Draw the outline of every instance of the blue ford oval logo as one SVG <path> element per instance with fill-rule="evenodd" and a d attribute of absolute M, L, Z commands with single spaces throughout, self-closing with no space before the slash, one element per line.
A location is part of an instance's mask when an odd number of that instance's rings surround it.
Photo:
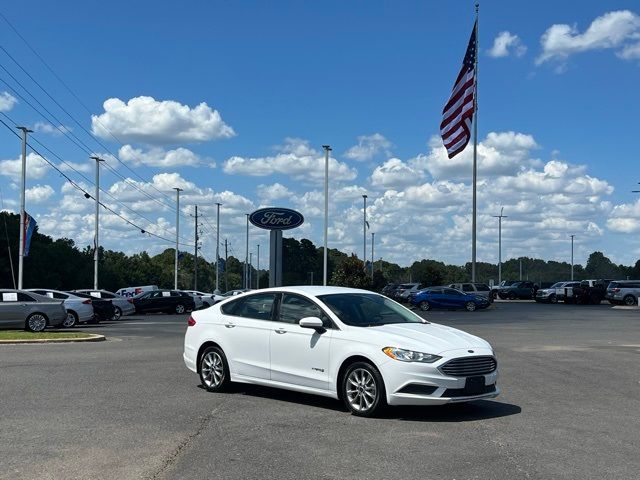
<path fill-rule="evenodd" d="M 270 230 L 285 230 L 295 228 L 299 226 L 304 222 L 304 218 L 302 214 L 294 210 L 283 208 L 270 207 L 268 208 L 258 209 L 251 214 L 249 218 L 250 222 L 257 227 Z"/>

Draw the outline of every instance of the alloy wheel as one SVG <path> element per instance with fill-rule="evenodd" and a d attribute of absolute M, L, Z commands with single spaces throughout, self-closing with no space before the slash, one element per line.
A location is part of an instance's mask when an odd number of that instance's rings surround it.
<path fill-rule="evenodd" d="M 114 314 L 111 318 L 112 321 L 116 321 L 120 319 L 122 315 L 122 311 L 118 306 L 114 307 Z"/>
<path fill-rule="evenodd" d="M 359 368 L 352 371 L 347 378 L 346 393 L 348 402 L 355 411 L 361 413 L 365 413 L 373 408 L 377 395 L 377 387 L 376 382 L 372 374 L 367 369 Z"/>
<path fill-rule="evenodd" d="M 75 314 L 71 312 L 68 312 L 63 324 L 64 327 L 69 328 L 73 327 L 77 322 Z"/>
<path fill-rule="evenodd" d="M 470 301 L 465 304 L 466 311 L 471 311 L 471 312 L 476 310 L 476 304 L 472 301 Z"/>
<path fill-rule="evenodd" d="M 202 376 L 202 380 L 208 388 L 212 388 L 219 387 L 224 380 L 224 366 L 223 361 L 219 353 L 215 351 L 210 351 L 202 359 L 201 368 Z"/>
<path fill-rule="evenodd" d="M 32 314 L 27 321 L 27 327 L 29 331 L 34 332 L 43 332 L 46 327 L 46 318 L 41 314 Z"/>
<path fill-rule="evenodd" d="M 178 304 L 177 306 L 176 304 L 175 310 L 177 314 L 182 314 L 185 312 L 185 308 L 184 305 L 180 304 Z"/>
<path fill-rule="evenodd" d="M 624 298 L 624 304 L 627 306 L 632 306 L 636 305 L 636 302 L 634 297 L 630 295 L 629 295 L 625 297 Z"/>
<path fill-rule="evenodd" d="M 422 301 L 419 305 L 420 309 L 423 311 L 428 311 L 430 308 L 430 304 L 426 301 Z"/>

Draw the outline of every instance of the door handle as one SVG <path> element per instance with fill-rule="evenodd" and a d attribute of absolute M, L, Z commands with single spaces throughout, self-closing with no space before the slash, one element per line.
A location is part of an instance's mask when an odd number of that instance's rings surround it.
<path fill-rule="evenodd" d="M 287 331 L 281 328 L 274 331 L 279 334 L 283 334 L 287 332 Z"/>
<path fill-rule="evenodd" d="M 228 323 L 224 325 L 226 326 L 224 327 L 229 328 L 234 328 L 236 325 L 232 323 Z"/>

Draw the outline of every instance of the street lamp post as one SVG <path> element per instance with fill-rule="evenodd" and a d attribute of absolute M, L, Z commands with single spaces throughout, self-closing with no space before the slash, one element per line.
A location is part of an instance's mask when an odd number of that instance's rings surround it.
<path fill-rule="evenodd" d="M 21 167 L 21 180 L 20 203 L 20 220 L 19 243 L 19 255 L 18 278 L 18 289 L 23 289 L 23 272 L 25 231 L 24 230 L 26 217 L 25 208 L 26 169 L 26 156 L 27 134 L 33 132 L 25 127 L 18 127 L 18 129 L 22 131 L 22 144 Z"/>
<path fill-rule="evenodd" d="M 220 221 L 220 209 L 221 203 L 216 203 L 217 208 L 216 223 L 216 264 L 215 289 L 215 293 L 218 294 L 219 292 L 219 262 L 220 258 L 219 253 L 219 243 L 220 233 L 219 229 Z"/>
<path fill-rule="evenodd" d="M 243 288 L 250 288 L 250 284 L 248 282 L 248 275 L 249 269 L 248 265 L 249 255 L 249 214 L 246 214 L 246 245 L 245 268 L 245 277 L 244 281 L 245 287 Z"/>
<path fill-rule="evenodd" d="M 333 149 L 328 145 L 322 145 L 325 152 L 325 166 L 324 189 L 324 232 L 323 255 L 323 285 L 326 286 L 328 278 L 328 238 L 328 184 L 329 162 L 329 152 Z"/>
<path fill-rule="evenodd" d="M 498 284 L 500 284 L 502 280 L 501 279 L 501 229 L 502 219 L 508 217 L 503 215 L 504 207 L 502 207 L 501 210 L 500 215 L 492 217 L 500 219 L 499 220 L 499 252 L 498 273 Z"/>
<path fill-rule="evenodd" d="M 175 249 L 174 270 L 174 289 L 177 290 L 178 288 L 178 276 L 179 254 L 179 223 L 180 209 L 179 204 L 181 188 L 175 187 L 174 186 L 174 190 L 176 190 L 176 245 Z"/>
<path fill-rule="evenodd" d="M 260 288 L 259 284 L 260 278 L 260 244 L 257 244 L 257 260 L 256 285 L 256 289 Z"/>
<path fill-rule="evenodd" d="M 99 185 L 100 179 L 100 162 L 105 160 L 96 156 L 91 156 L 90 158 L 95 161 L 95 193 L 94 197 L 95 203 L 95 214 L 94 237 L 94 290 L 98 290 L 99 249 L 99 211 L 100 199 L 99 201 L 100 189 Z"/>
<path fill-rule="evenodd" d="M 367 217 L 366 213 L 367 203 L 367 198 L 368 198 L 366 194 L 362 194 L 364 204 L 363 211 L 363 263 L 367 264 L 366 263 L 367 258 L 366 254 L 367 234 L 366 236 L 367 224 Z"/>
<path fill-rule="evenodd" d="M 375 232 L 371 232 L 371 278 L 373 282 L 374 272 L 374 244 Z"/>
<path fill-rule="evenodd" d="M 570 234 L 571 240 L 571 279 L 573 282 L 574 278 L 574 239 L 575 235 L 573 233 L 571 236 Z"/>

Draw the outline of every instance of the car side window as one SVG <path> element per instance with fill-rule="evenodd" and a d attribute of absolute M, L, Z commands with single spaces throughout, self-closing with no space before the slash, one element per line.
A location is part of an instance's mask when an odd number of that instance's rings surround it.
<path fill-rule="evenodd" d="M 444 289 L 444 293 L 448 295 L 460 296 L 462 294 L 458 291 L 453 289 Z"/>
<path fill-rule="evenodd" d="M 116 298 L 117 297 L 113 294 L 104 292 L 100 292 L 101 298 L 105 298 L 110 299 Z"/>
<path fill-rule="evenodd" d="M 264 320 L 272 320 L 272 312 L 275 301 L 276 295 L 275 293 L 265 293 L 263 294 L 257 294 L 245 297 L 238 301 L 238 305 L 233 310 L 232 315 L 249 318 Z"/>
<path fill-rule="evenodd" d="M 56 292 L 52 292 L 53 298 L 58 299 L 65 299 L 69 298 L 69 295 Z"/>
<path fill-rule="evenodd" d="M 462 290 L 465 292 L 469 292 L 474 291 L 474 288 L 472 284 L 463 284 L 463 286 Z"/>
<path fill-rule="evenodd" d="M 326 327 L 330 326 L 331 322 L 326 316 L 320 307 L 311 301 L 301 296 L 292 294 L 284 293 L 280 306 L 279 322 L 297 324 L 302 318 L 311 317 L 316 317 L 322 319 Z"/>
<path fill-rule="evenodd" d="M 477 284 L 476 287 L 478 291 L 490 291 L 490 289 L 488 285 L 484 284 Z"/>
<path fill-rule="evenodd" d="M 22 302 L 35 302 L 36 300 L 34 298 L 27 294 L 22 292 L 18 292 L 17 295 L 17 301 Z"/>
<path fill-rule="evenodd" d="M 434 288 L 432 289 L 427 290 L 428 295 L 429 294 L 441 294 L 443 293 L 443 289 Z"/>

